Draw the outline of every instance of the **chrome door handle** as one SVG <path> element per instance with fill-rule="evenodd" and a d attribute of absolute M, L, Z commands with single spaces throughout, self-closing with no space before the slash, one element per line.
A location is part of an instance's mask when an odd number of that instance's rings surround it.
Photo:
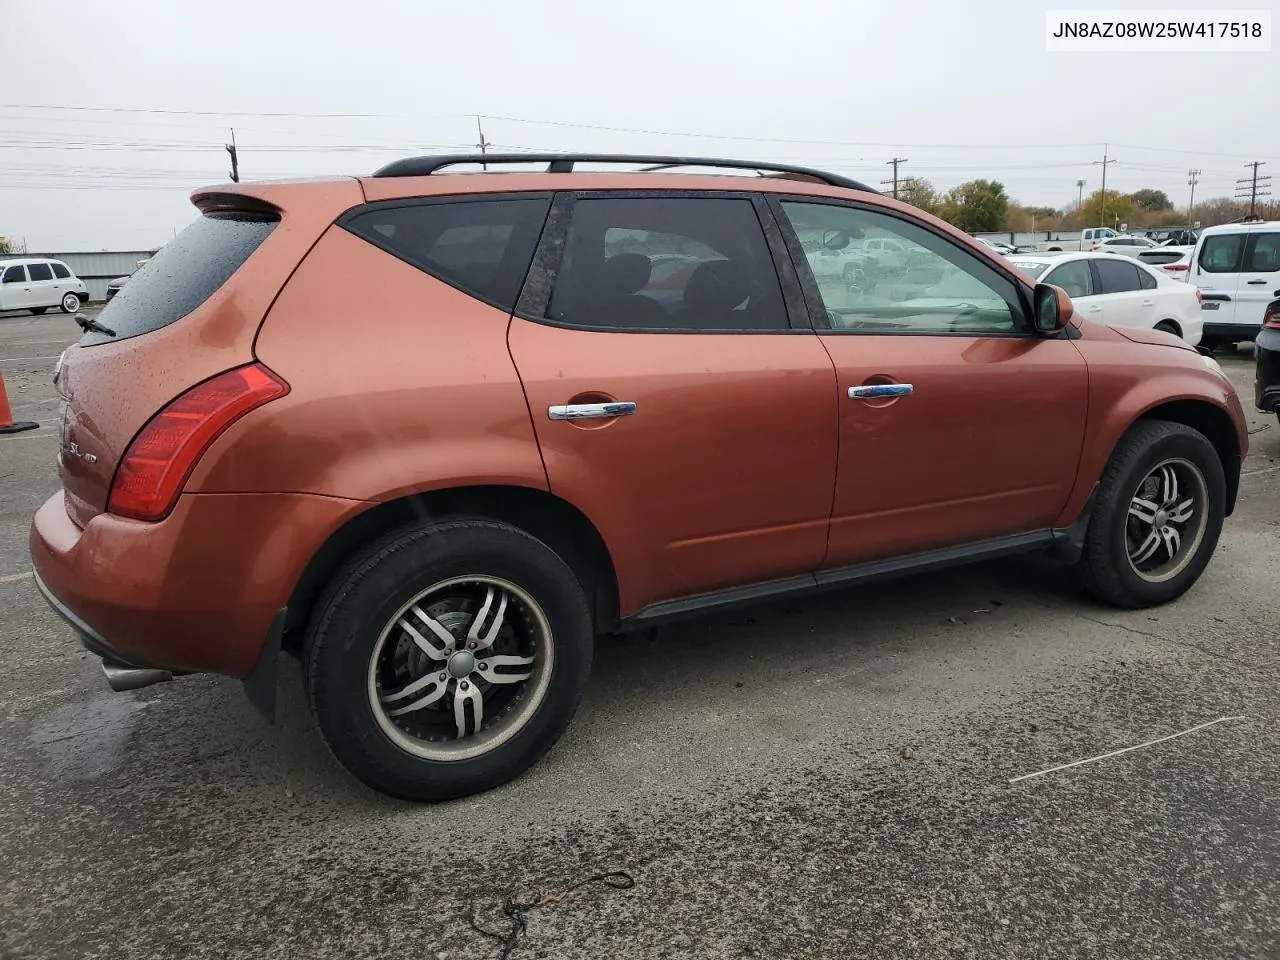
<path fill-rule="evenodd" d="M 913 384 L 873 384 L 852 387 L 848 387 L 848 398 L 853 399 L 876 399 L 890 397 L 906 396 L 913 394 Z"/>
<path fill-rule="evenodd" d="M 566 405 L 552 405 L 548 407 L 548 418 L 553 420 L 605 419 L 635 414 L 638 405 L 634 402 L 616 402 L 574 404 Z"/>

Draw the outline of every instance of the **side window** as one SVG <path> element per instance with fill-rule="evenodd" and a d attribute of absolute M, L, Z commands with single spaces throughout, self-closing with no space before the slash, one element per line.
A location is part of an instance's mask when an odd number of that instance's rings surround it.
<path fill-rule="evenodd" d="M 1117 259 L 1097 259 L 1095 263 L 1103 294 L 1112 294 L 1140 290 L 1141 286 L 1138 275 L 1138 268 L 1125 260 Z"/>
<path fill-rule="evenodd" d="M 1203 271 L 1211 273 L 1237 273 L 1242 269 L 1240 265 L 1244 234 L 1226 234 L 1207 237 L 1201 248 L 1199 259 L 1199 266 Z"/>
<path fill-rule="evenodd" d="M 1061 287 L 1073 299 L 1091 296 L 1098 292 L 1094 286 L 1092 273 L 1087 260 L 1076 260 L 1057 267 L 1044 278 L 1044 282 Z"/>
<path fill-rule="evenodd" d="M 662 331 L 765 331 L 789 329 L 780 285 L 762 228 L 751 201 L 745 199 L 655 196 L 650 198 L 592 197 L 576 199 L 570 211 L 564 250 L 547 311 L 548 320 L 582 327 Z"/>
<path fill-rule="evenodd" d="M 1019 334 L 1027 329 L 1016 284 L 976 256 L 937 235 L 906 220 L 863 208 L 804 201 L 784 201 L 781 205 L 802 245 L 814 240 L 825 255 L 806 252 L 806 258 L 833 329 L 865 332 L 939 334 Z"/>
<path fill-rule="evenodd" d="M 31 281 L 52 281 L 53 275 L 50 264 L 38 262 L 27 265 Z"/>
<path fill-rule="evenodd" d="M 1252 248 L 1245 271 L 1250 272 L 1267 273 L 1280 272 L 1280 233 L 1260 233 L 1254 235 Z"/>
<path fill-rule="evenodd" d="M 67 267 L 61 263 L 55 262 L 51 264 L 55 276 L 59 279 L 69 279 L 71 275 Z"/>
<path fill-rule="evenodd" d="M 1141 288 L 1145 290 L 1155 289 L 1157 286 L 1156 278 L 1147 271 L 1139 268 L 1138 272 Z"/>
<path fill-rule="evenodd" d="M 472 295 L 508 311 L 514 308 L 523 284 L 551 201 L 546 196 L 507 199 L 414 201 L 359 209 L 339 221 L 346 229 L 416 267 Z"/>
<path fill-rule="evenodd" d="M 26 282 L 27 278 L 25 267 L 20 264 L 11 266 L 6 269 L 0 282 L 7 283 L 19 283 Z"/>

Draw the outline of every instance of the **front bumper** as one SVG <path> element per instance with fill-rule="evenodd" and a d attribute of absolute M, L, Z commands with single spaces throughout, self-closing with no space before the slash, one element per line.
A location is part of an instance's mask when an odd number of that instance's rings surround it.
<path fill-rule="evenodd" d="M 37 584 L 51 605 L 79 634 L 85 646 L 106 660 L 129 667 L 185 672 L 210 672 L 243 678 L 253 673 L 277 625 L 277 617 L 310 559 L 331 532 L 364 503 L 303 494 L 184 494 L 168 518 L 153 524 L 101 513 L 80 529 L 68 517 L 62 490 L 40 507 L 32 523 L 29 542 Z"/>

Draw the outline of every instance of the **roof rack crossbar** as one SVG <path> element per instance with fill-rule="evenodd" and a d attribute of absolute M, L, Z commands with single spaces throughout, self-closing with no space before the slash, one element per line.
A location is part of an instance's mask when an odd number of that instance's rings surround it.
<path fill-rule="evenodd" d="M 649 164 L 651 169 L 668 169 L 674 167 L 707 167 L 798 175 L 812 178 L 832 186 L 874 193 L 878 191 L 859 181 L 816 169 L 758 161 L 715 158 L 650 155 L 568 153 L 531 153 L 491 154 L 460 154 L 412 157 L 395 161 L 376 170 L 372 176 L 379 178 L 421 176 L 433 174 L 447 167 L 469 164 L 497 165 L 523 163 L 547 164 L 547 172 L 562 173 L 572 172 L 576 163 Z"/>

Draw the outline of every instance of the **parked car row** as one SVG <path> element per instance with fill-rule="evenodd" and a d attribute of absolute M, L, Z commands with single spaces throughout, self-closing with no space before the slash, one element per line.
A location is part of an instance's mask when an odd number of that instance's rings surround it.
<path fill-rule="evenodd" d="M 27 310 L 35 314 L 42 314 L 52 307 L 58 307 L 65 313 L 76 313 L 89 298 L 87 286 L 61 261 L 37 258 L 0 259 L 0 311 Z"/>

